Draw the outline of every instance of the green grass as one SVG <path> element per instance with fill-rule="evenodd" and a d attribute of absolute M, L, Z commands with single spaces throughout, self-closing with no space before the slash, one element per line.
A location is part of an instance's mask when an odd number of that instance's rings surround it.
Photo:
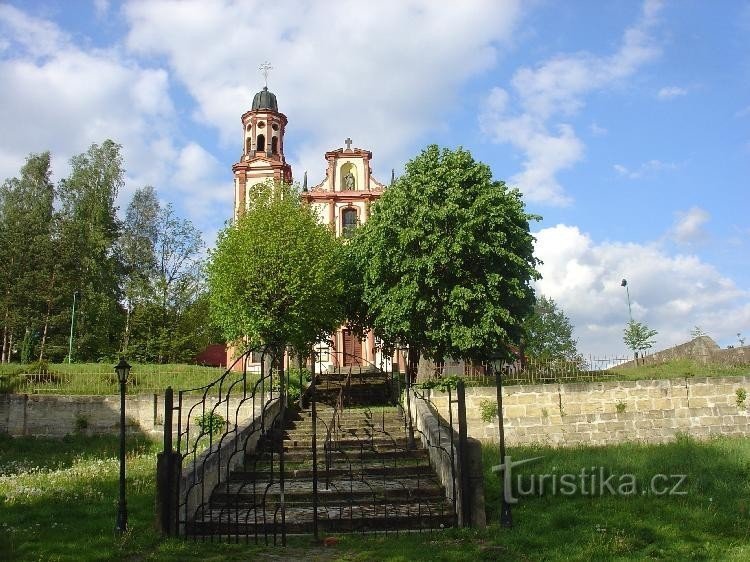
<path fill-rule="evenodd" d="M 610 369 L 616 376 L 616 380 L 628 380 L 661 379 L 683 377 L 708 376 L 712 377 L 723 376 L 729 377 L 750 375 L 750 365 L 738 365 L 714 363 L 705 364 L 691 359 L 677 359 L 665 362 L 654 362 L 643 365 L 623 367 Z"/>
<path fill-rule="evenodd" d="M 515 471 L 524 477 L 549 472 L 578 474 L 583 467 L 602 466 L 618 474 L 633 473 L 638 481 L 648 481 L 655 473 L 687 474 L 686 496 L 544 496 L 524 497 L 513 507 L 514 529 L 502 529 L 498 524 L 500 486 L 490 467 L 497 463 L 497 448 L 486 447 L 484 462 L 490 527 L 484 531 L 462 530 L 392 536 L 339 536 L 339 544 L 328 549 L 311 545 L 310 538 L 291 538 L 287 549 L 250 545 L 235 545 L 161 539 L 153 529 L 154 471 L 156 445 L 143 438 L 130 439 L 128 462 L 128 502 L 130 529 L 122 538 L 113 534 L 117 492 L 117 441 L 115 437 L 71 438 L 62 441 L 0 437 L 0 530 L 0 559 L 19 560 L 263 560 L 280 559 L 356 561 L 479 560 L 743 560 L 750 560 L 750 439 L 722 438 L 704 442 L 683 438 L 666 445 L 623 444 L 618 446 L 559 449 L 544 447 L 515 447 L 508 450 L 513 459 L 544 457 Z"/>
<path fill-rule="evenodd" d="M 98 395 L 119 393 L 119 387 L 113 364 L 103 363 L 48 364 L 47 372 L 39 372 L 38 364 L 25 365 L 13 364 L 0 365 L 0 392 L 64 394 L 94 394 Z M 186 389 L 199 387 L 209 383 L 221 376 L 226 371 L 222 368 L 183 364 L 145 364 L 133 363 L 127 389 L 128 393 L 140 393 L 161 392 L 168 386 L 178 389 Z"/>
<path fill-rule="evenodd" d="M 530 361 L 529 366 L 524 371 L 507 373 L 502 380 L 504 385 L 587 382 L 626 381 L 664 379 L 691 377 L 723 377 L 750 376 L 750 364 L 704 363 L 691 359 L 677 359 L 666 361 L 657 361 L 647 357 L 644 364 L 635 365 L 630 362 L 622 366 L 589 370 L 582 369 L 579 365 L 569 362 L 538 362 Z M 467 386 L 494 386 L 494 378 L 477 375 L 465 379 Z"/>

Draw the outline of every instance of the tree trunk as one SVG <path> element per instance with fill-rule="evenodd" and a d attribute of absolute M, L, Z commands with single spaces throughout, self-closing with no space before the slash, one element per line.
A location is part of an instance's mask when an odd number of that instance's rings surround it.
<path fill-rule="evenodd" d="M 0 364 L 9 362 L 8 359 L 9 351 L 8 342 L 8 336 L 9 332 L 8 327 L 9 311 L 7 307 L 6 308 L 4 317 L 3 334 L 2 345 L 2 349 L 0 357 Z"/>
<path fill-rule="evenodd" d="M 126 310 L 126 322 L 123 340 L 122 350 L 122 354 L 126 356 L 128 348 L 129 342 L 129 333 L 130 327 L 129 325 L 131 313 L 131 305 L 129 301 Z"/>
<path fill-rule="evenodd" d="M 420 358 L 420 352 L 417 350 L 410 347 L 408 351 L 407 368 L 407 376 L 411 378 L 409 379 L 412 383 L 416 382 L 419 362 Z"/>
<path fill-rule="evenodd" d="M 40 344 L 39 362 L 43 361 L 46 342 L 48 331 L 49 322 L 51 311 L 52 295 L 55 283 L 56 272 L 53 271 L 51 280 L 50 291 L 48 294 L 47 305 L 44 324 L 43 328 L 43 332 Z"/>

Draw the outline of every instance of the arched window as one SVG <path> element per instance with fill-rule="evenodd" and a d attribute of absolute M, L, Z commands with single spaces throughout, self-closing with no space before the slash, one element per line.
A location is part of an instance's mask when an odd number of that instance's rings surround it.
<path fill-rule="evenodd" d="M 353 234 L 357 226 L 357 210 L 354 208 L 345 208 L 342 213 L 342 236 L 346 238 L 350 238 Z"/>
<path fill-rule="evenodd" d="M 259 134 L 257 138 L 256 149 L 258 151 L 264 151 L 265 149 L 265 138 L 263 134 Z"/>
<path fill-rule="evenodd" d="M 272 154 L 277 154 L 278 152 L 278 137 L 274 136 L 272 137 L 271 146 L 271 150 Z"/>
<path fill-rule="evenodd" d="M 252 140 L 249 136 L 246 140 L 246 154 L 250 154 L 250 153 L 252 149 Z"/>

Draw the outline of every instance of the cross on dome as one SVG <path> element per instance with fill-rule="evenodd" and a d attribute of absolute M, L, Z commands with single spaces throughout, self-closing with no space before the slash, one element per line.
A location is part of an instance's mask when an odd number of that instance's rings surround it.
<path fill-rule="evenodd" d="M 267 88 L 267 80 L 269 72 L 274 69 L 273 68 L 269 61 L 264 61 L 259 67 L 259 69 L 264 78 L 265 87 Z"/>

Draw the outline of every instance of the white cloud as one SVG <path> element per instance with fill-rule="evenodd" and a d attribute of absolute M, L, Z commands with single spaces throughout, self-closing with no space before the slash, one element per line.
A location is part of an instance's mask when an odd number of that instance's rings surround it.
<path fill-rule="evenodd" d="M 560 54 L 533 68 L 521 68 L 513 75 L 512 84 L 519 111 L 515 114 L 509 110 L 511 95 L 501 88 L 493 88 L 486 101 L 480 120 L 483 131 L 495 142 L 510 143 L 524 153 L 523 171 L 510 178 L 510 183 L 519 186 L 528 200 L 555 205 L 567 205 L 571 200 L 557 179 L 557 173 L 573 166 L 583 158 L 584 146 L 570 124 L 560 121 L 561 117 L 573 115 L 583 107 L 587 93 L 618 84 L 635 73 L 641 66 L 655 58 L 660 53 L 649 33 L 656 24 L 661 2 L 646 1 L 637 24 L 625 30 L 619 49 L 610 56 L 597 56 L 590 53 Z"/>
<path fill-rule="evenodd" d="M 608 130 L 605 128 L 599 125 L 596 122 L 592 122 L 590 126 L 590 131 L 592 135 L 597 136 L 603 136 L 607 134 Z"/>
<path fill-rule="evenodd" d="M 710 219 L 710 215 L 707 211 L 695 206 L 686 211 L 681 211 L 677 212 L 677 219 L 670 232 L 670 237 L 676 242 L 682 244 L 688 244 L 705 239 L 706 233 L 703 227 Z"/>
<path fill-rule="evenodd" d="M 691 255 L 671 255 L 657 243 L 643 244 L 616 242 L 596 242 L 576 227 L 561 224 L 537 232 L 536 255 L 545 263 L 539 268 L 544 278 L 535 284 L 538 291 L 553 298 L 572 319 L 582 352 L 595 355 L 623 353 L 622 331 L 628 319 L 628 312 L 625 291 L 620 285 L 621 278 L 627 278 L 634 317 L 658 331 L 656 350 L 687 341 L 692 326 L 699 325 L 717 340 L 730 339 L 738 330 L 747 332 L 750 327 L 750 292 L 737 287 L 734 282 L 723 276 L 712 266 Z"/>
<path fill-rule="evenodd" d="M 94 0 L 94 5 L 96 17 L 101 19 L 105 17 L 108 13 L 110 8 L 110 4 L 109 0 Z"/>
<path fill-rule="evenodd" d="M 629 179 L 640 179 L 644 177 L 650 176 L 662 171 L 674 170 L 678 168 L 678 165 L 672 162 L 664 162 L 657 159 L 652 159 L 643 163 L 635 169 L 631 169 L 621 164 L 614 164 L 613 169 L 620 175 Z"/>
<path fill-rule="evenodd" d="M 510 40 L 521 13 L 519 1 L 495 2 L 489 0 L 455 3 L 442 3 L 414 0 L 370 3 L 293 1 L 281 3 L 239 2 L 130 2 L 124 9 L 131 27 L 126 43 L 133 53 L 162 56 L 196 101 L 195 118 L 218 129 L 226 146 L 241 146 L 239 118 L 263 83 L 256 66 L 267 59 L 276 67 L 269 79 L 269 89 L 278 95 L 279 109 L 291 117 L 287 135 L 294 138 L 290 158 L 297 180 L 307 168 L 312 178 L 325 172 L 324 151 L 341 146 L 348 135 L 356 146 L 375 149 L 374 165 L 382 180 L 413 148 L 413 144 L 429 131 L 445 126 L 436 116 L 460 101 L 457 97 L 460 86 L 471 76 L 493 65 L 503 45 Z"/>
<path fill-rule="evenodd" d="M 122 209 L 126 206 L 133 190 L 147 184 L 155 186 L 163 197 L 173 187 L 181 195 L 175 200 L 201 228 L 215 224 L 215 214 L 230 216 L 232 190 L 223 185 L 222 195 L 217 195 L 216 178 L 227 181 L 227 171 L 208 158 L 195 157 L 198 145 L 191 143 L 183 148 L 174 138 L 178 133 L 178 125 L 173 104 L 169 94 L 169 75 L 164 69 L 143 67 L 114 50 L 85 50 L 77 46 L 70 37 L 51 21 L 32 17 L 13 7 L 0 4 L 0 29 L 14 48 L 13 54 L 8 50 L 0 54 L 0 73 L 3 77 L 3 86 L 0 90 L 0 119 L 5 133 L 0 140 L 0 177 L 15 176 L 28 152 L 52 151 L 55 179 L 66 176 L 70 157 L 87 149 L 89 145 L 110 138 L 123 145 L 124 162 L 127 171 L 126 186 L 116 201 Z M 193 178 L 185 178 L 183 171 L 189 164 Z M 214 173 L 213 179 L 207 175 L 207 169 Z"/>
<path fill-rule="evenodd" d="M 669 87 L 664 87 L 659 90 L 657 94 L 658 99 L 663 100 L 668 100 L 687 95 L 688 91 L 684 88 L 675 86 L 671 86 Z"/>

